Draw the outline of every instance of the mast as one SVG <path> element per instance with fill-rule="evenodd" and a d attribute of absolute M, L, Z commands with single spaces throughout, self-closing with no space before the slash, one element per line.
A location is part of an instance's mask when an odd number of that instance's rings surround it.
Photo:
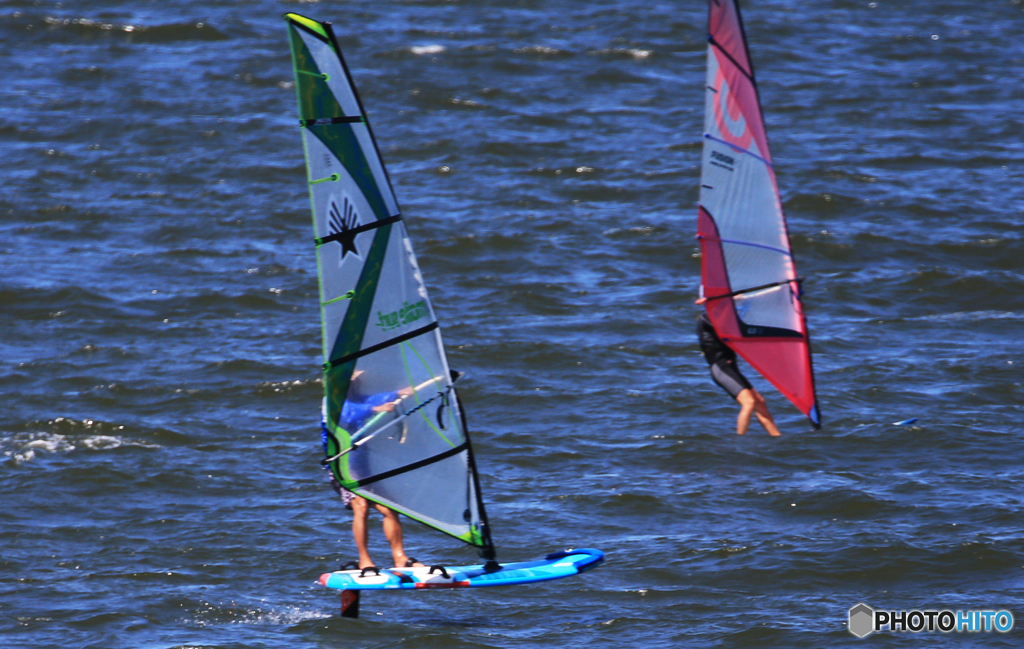
<path fill-rule="evenodd" d="M 697 235 L 702 247 L 702 290 L 709 319 L 724 342 L 751 365 L 807 416 L 816 429 L 822 422 L 816 398 L 809 335 L 800 294 L 800 285 L 777 185 L 753 69 L 737 0 L 709 0 L 709 30 L 703 158 Z"/>
<path fill-rule="evenodd" d="M 497 568 L 496 559 L 496 550 L 492 539 L 489 522 L 483 500 L 481 488 L 472 445 L 469 441 L 470 435 L 464 409 L 460 409 L 460 418 L 464 433 L 467 439 L 468 461 L 473 483 L 473 487 L 479 512 L 481 537 L 480 556 L 488 562 L 487 568 Z"/>
<path fill-rule="evenodd" d="M 323 335 L 325 463 L 342 487 L 481 549 L 487 558 L 495 556 L 462 407 L 458 398 L 437 321 L 385 167 L 362 104 L 330 23 L 320 23 L 294 13 L 287 16 L 311 200 L 318 269 Z"/>

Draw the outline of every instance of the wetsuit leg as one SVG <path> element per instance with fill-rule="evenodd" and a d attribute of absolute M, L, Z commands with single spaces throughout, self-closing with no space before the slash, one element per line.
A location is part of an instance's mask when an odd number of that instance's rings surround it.
<path fill-rule="evenodd" d="M 712 365 L 710 369 L 712 378 L 716 384 L 723 388 L 734 400 L 745 389 L 752 389 L 751 385 L 743 375 L 739 371 L 734 362 L 720 360 Z"/>

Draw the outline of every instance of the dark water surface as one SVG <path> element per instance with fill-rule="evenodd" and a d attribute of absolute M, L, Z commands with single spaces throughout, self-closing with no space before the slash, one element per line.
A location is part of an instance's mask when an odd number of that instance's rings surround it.
<path fill-rule="evenodd" d="M 1021 334 L 1024 317 L 1024 122 L 1024 14 L 1019 0 L 747 1 L 743 8 L 811 326 L 825 429 L 812 433 L 796 411 L 761 381 L 785 436 L 734 435 L 735 406 L 712 384 L 691 332 L 699 271 L 695 231 L 704 94 L 705 2 L 310 2 L 161 0 L 68 2 L 0 1 L 2 193 L 0 197 L 0 645 L 7 647 L 203 648 L 438 647 L 637 647 L 1020 646 L 1024 627 L 1024 559 Z M 501 558 L 520 561 L 566 546 L 603 548 L 609 563 L 582 577 L 530 587 L 366 596 L 361 621 L 337 619 L 337 598 L 314 582 L 321 572 L 354 555 L 347 520 L 318 468 L 319 319 L 308 201 L 284 21 L 287 10 L 334 22 L 391 172 L 455 366 L 470 373 L 463 390 Z M 1022 627 L 1006 635 L 887 635 L 856 641 L 846 630 L 847 608 L 862 601 L 881 608 L 1009 609 Z M 467 563 L 475 553 L 411 523 L 406 528 L 409 552 L 433 562 Z M 375 521 L 376 557 L 387 556 Z"/>

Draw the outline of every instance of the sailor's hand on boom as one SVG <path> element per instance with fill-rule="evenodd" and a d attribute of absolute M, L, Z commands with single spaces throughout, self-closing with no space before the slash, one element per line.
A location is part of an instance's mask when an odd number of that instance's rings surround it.
<path fill-rule="evenodd" d="M 411 395 L 431 385 L 435 385 L 439 388 L 444 387 L 444 384 L 440 382 L 443 380 L 443 376 L 436 376 L 431 378 L 414 387 L 399 389 L 398 394 L 403 398 Z M 402 400 L 400 399 L 394 402 L 396 404 Z"/>
<path fill-rule="evenodd" d="M 437 394 L 431 397 L 409 412 L 401 413 L 394 419 L 364 437 L 365 433 L 380 423 L 383 412 L 394 412 L 405 398 L 432 384 L 436 384 L 440 387 L 443 377 L 437 376 L 424 382 L 413 388 L 406 388 L 399 391 L 399 398 L 373 408 L 373 411 L 377 414 L 351 437 L 352 446 L 326 461 L 332 461 L 354 450 L 407 417 L 412 413 L 438 398 L 443 397 L 447 390 L 443 392 L 439 390 Z"/>
<path fill-rule="evenodd" d="M 383 412 L 393 412 L 397 406 L 401 404 L 404 399 L 417 393 L 421 390 L 429 386 L 434 385 L 442 387 L 441 381 L 443 377 L 436 376 L 414 387 L 407 388 L 403 388 L 398 391 L 399 398 L 392 401 L 373 408 L 373 411 L 378 413 Z"/>

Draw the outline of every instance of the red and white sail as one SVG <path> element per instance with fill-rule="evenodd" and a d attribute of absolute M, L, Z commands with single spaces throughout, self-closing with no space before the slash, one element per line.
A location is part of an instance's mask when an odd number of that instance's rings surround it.
<path fill-rule="evenodd" d="M 757 89 L 738 6 L 735 0 L 710 0 L 704 140 L 698 228 L 702 251 L 702 292 L 709 317 L 721 339 L 800 409 L 816 428 L 820 426 L 806 321 L 800 299 L 800 288 L 770 154 Z"/>

